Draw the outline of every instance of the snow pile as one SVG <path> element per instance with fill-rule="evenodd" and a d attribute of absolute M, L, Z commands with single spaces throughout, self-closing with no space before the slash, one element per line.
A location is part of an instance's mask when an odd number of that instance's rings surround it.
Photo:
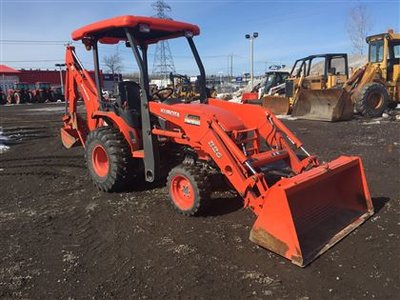
<path fill-rule="evenodd" d="M 354 70 L 363 66 L 368 62 L 368 60 L 367 56 L 362 55 L 352 54 L 351 56 L 350 54 L 348 58 L 349 62 L 349 68 L 353 68 L 353 70 Z"/>
<path fill-rule="evenodd" d="M 3 133 L 2 127 L 0 127 L 0 154 L 2 154 L 9 149 L 9 146 L 6 145 L 6 142 L 9 140 L 8 137 L 4 136 Z"/>

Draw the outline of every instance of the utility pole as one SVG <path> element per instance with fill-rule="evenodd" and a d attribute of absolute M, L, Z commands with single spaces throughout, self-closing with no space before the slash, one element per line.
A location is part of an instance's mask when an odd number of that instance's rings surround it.
<path fill-rule="evenodd" d="M 59 67 L 60 77 L 61 91 L 62 95 L 66 95 L 64 93 L 64 87 L 63 78 L 62 71 L 62 67 L 64 67 L 67 65 L 64 63 L 62 64 L 55 64 L 56 67 Z"/>
<path fill-rule="evenodd" d="M 244 37 L 250 41 L 250 73 L 251 89 L 253 89 L 254 85 L 254 41 L 258 36 L 258 32 L 254 32 L 253 35 L 247 34 Z"/>
<path fill-rule="evenodd" d="M 232 53 L 230 56 L 230 68 L 229 72 L 230 71 L 229 73 L 231 78 L 233 77 L 233 60 L 234 56 Z"/>
<path fill-rule="evenodd" d="M 231 54 L 227 56 L 227 76 L 230 78 L 228 79 L 232 79 L 233 75 L 233 56 L 235 55 Z"/>

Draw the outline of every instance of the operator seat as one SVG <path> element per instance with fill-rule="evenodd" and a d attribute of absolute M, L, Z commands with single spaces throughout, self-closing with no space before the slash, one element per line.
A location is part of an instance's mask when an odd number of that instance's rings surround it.
<path fill-rule="evenodd" d="M 140 89 L 140 85 L 133 81 L 124 81 L 118 83 L 118 94 L 116 102 L 117 113 L 126 121 L 129 126 L 139 128 L 137 127 L 141 127 L 141 110 Z"/>

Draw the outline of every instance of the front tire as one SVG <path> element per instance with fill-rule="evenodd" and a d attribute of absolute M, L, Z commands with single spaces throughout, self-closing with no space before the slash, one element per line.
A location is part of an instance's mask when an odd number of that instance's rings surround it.
<path fill-rule="evenodd" d="M 390 98 L 387 90 L 385 86 L 380 83 L 375 82 L 371 82 L 362 87 L 359 93 L 358 98 L 355 105 L 356 111 L 360 113 L 364 116 L 374 118 L 382 116 L 382 114 L 388 106 Z"/>
<path fill-rule="evenodd" d="M 200 168 L 194 165 L 189 165 L 181 164 L 171 170 L 168 176 L 167 183 L 171 203 L 176 210 L 180 213 L 187 216 L 193 216 L 198 215 L 203 212 L 206 206 L 206 202 L 209 198 L 210 193 L 210 189 L 207 183 L 207 178 Z"/>
<path fill-rule="evenodd" d="M 125 190 L 132 181 L 131 179 L 135 177 L 134 163 L 129 146 L 122 134 L 117 129 L 110 127 L 101 127 L 89 133 L 86 141 L 85 154 L 87 166 L 91 177 L 96 187 L 101 190 L 107 192 L 116 192 Z"/>

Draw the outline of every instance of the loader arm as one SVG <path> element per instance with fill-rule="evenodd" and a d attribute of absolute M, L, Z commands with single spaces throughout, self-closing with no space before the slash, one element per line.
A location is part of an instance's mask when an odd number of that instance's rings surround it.
<path fill-rule="evenodd" d="M 238 192 L 245 200 L 245 207 L 250 207 L 257 215 L 262 206 L 263 199 L 259 195 L 264 195 L 269 188 L 263 173 L 257 170 L 262 167 L 280 160 L 285 161 L 291 168 L 294 174 L 298 174 L 306 169 L 318 166 L 317 158 L 310 155 L 305 150 L 301 141 L 291 132 L 272 114 L 268 110 L 252 105 L 241 105 L 213 99 L 209 99 L 209 106 L 214 106 L 221 109 L 221 113 L 229 112 L 233 115 L 239 116 L 245 127 L 227 132 L 224 123 L 217 114 L 209 115 L 200 113 L 202 106 L 196 107 L 200 116 L 199 126 L 188 126 L 181 117 L 195 114 L 183 108 L 192 106 L 175 105 L 171 106 L 155 102 L 149 102 L 150 111 L 155 115 L 161 116 L 170 123 L 169 130 L 152 129 L 153 134 L 171 138 L 176 143 L 187 145 L 196 150 L 200 158 L 204 160 L 212 159 Z M 240 148 L 237 141 L 231 138 L 241 134 L 253 134 L 256 139 L 248 138 L 248 140 L 255 142 L 253 150 Z M 307 157 L 300 160 L 294 149 L 302 151 Z M 267 150 L 261 150 L 260 139 L 271 147 Z"/>
<path fill-rule="evenodd" d="M 344 89 L 351 94 L 352 98 L 357 95 L 358 91 L 366 84 L 378 80 L 379 82 L 382 77 L 382 71 L 379 65 L 375 65 L 370 63 L 368 63 L 362 67 L 355 72 L 344 85 Z"/>

